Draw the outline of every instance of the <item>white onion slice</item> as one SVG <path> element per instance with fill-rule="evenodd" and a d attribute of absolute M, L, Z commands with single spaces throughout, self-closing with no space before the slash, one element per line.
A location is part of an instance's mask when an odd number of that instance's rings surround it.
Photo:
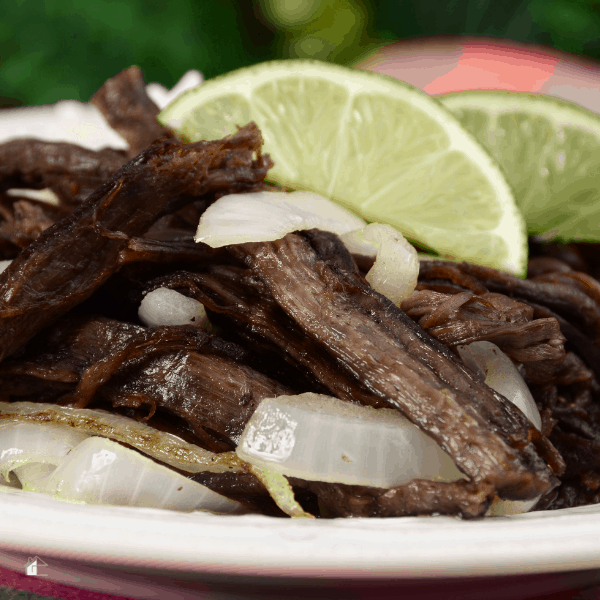
<path fill-rule="evenodd" d="M 0 273 L 1 273 L 11 264 L 12 260 L 4 260 L 0 261 Z"/>
<path fill-rule="evenodd" d="M 214 248 L 245 242 L 271 241 L 279 239 L 294 231 L 316 228 L 340 234 L 364 227 L 366 222 L 347 210 L 324 197 L 310 192 L 297 191 L 292 193 L 272 192 L 260 192 L 245 194 L 233 194 L 224 196 L 210 206 L 201 216 L 195 238 L 196 242 L 202 242 Z"/>
<path fill-rule="evenodd" d="M 394 227 L 384 224 L 372 223 L 360 230 L 347 233 L 340 237 L 351 253 L 376 257 L 375 263 L 366 275 L 366 279 L 374 289 L 385 296 L 397 305 L 412 294 L 416 286 L 419 272 L 419 262 L 418 255 L 414 247 Z"/>
<path fill-rule="evenodd" d="M 487 341 L 480 341 L 465 345 L 458 346 L 457 350 L 462 360 L 473 369 L 483 373 L 486 385 L 501 394 L 523 412 L 532 424 L 539 430 L 542 426 L 541 417 L 530 391 L 518 370 L 509 357 L 494 344 Z M 518 514 L 528 512 L 539 501 L 540 495 L 532 500 L 522 501 L 496 499 L 492 504 L 487 514 L 491 516 L 502 516 Z"/>
<path fill-rule="evenodd" d="M 198 70 L 190 70 L 185 73 L 172 89 L 169 90 L 160 84 L 156 83 L 151 83 L 146 86 L 146 91 L 148 95 L 160 109 L 165 108 L 172 101 L 183 93 L 192 88 L 199 86 L 203 81 L 203 76 Z"/>
<path fill-rule="evenodd" d="M 203 304 L 176 291 L 166 288 L 159 288 L 150 292 L 143 298 L 138 311 L 139 318 L 146 326 L 153 327 L 164 325 L 191 325 L 199 327 L 207 326 L 208 320 Z"/>
<path fill-rule="evenodd" d="M 490 387 L 502 395 L 519 408 L 536 428 L 540 430 L 542 425 L 540 413 L 528 387 L 518 370 L 509 357 L 501 351 L 499 347 L 489 341 L 480 341 L 465 345 L 458 346 L 457 350 L 462 360 L 473 369 L 481 371 L 485 376 L 485 383 Z"/>
<path fill-rule="evenodd" d="M 245 427 L 236 452 L 240 458 L 259 467 L 302 479 L 364 485 L 385 488 L 397 486 L 416 478 L 447 481 L 453 481 L 464 477 L 448 454 L 443 451 L 435 441 L 394 410 L 362 407 L 332 397 L 310 393 L 293 396 L 282 396 L 263 400 Z"/>
<path fill-rule="evenodd" d="M 32 423 L 42 431 L 52 424 L 62 425 L 90 435 L 97 435 L 125 443 L 164 463 L 184 471 L 192 473 L 206 471 L 217 472 L 240 471 L 243 464 L 233 452 L 216 454 L 187 442 L 175 435 L 157 430 L 133 419 L 96 409 L 79 409 L 49 404 L 43 404 L 28 402 L 18 402 L 10 403 L 0 402 L 0 423 Z"/>
<path fill-rule="evenodd" d="M 58 206 L 60 203 L 60 199 L 56 193 L 49 188 L 39 189 L 41 190 L 29 189 L 21 189 L 15 188 L 6 190 L 6 194 L 10 196 L 22 197 L 40 201 L 49 204 Z"/>
<path fill-rule="evenodd" d="M 9 472 L 20 466 L 30 463 L 44 463 L 56 465 L 66 456 L 71 449 L 87 438 L 88 434 L 73 429 L 63 425 L 45 424 L 22 422 L 18 423 L 0 423 L 0 474 L 7 478 Z"/>
<path fill-rule="evenodd" d="M 115 442 L 100 437 L 91 437 L 76 446 L 49 477 L 44 493 L 73 502 L 161 508 L 181 511 L 204 510 L 225 513 L 240 512 L 241 505 L 157 463 L 146 457 Z"/>

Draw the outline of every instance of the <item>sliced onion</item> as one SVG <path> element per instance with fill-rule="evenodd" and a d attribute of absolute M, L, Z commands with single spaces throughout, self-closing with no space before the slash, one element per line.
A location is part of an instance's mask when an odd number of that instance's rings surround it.
<path fill-rule="evenodd" d="M 509 357 L 501 351 L 499 347 L 489 341 L 480 341 L 465 345 L 458 346 L 457 350 L 462 360 L 473 369 L 481 371 L 485 377 L 485 383 L 490 387 L 502 395 L 520 409 L 535 427 L 540 430 L 542 425 L 540 413 L 528 387 L 518 370 Z"/>
<path fill-rule="evenodd" d="M 249 471 L 261 481 L 279 508 L 286 514 L 294 518 L 315 518 L 312 514 L 305 512 L 301 506 L 296 500 L 292 487 L 285 477 L 279 472 L 268 469 L 262 469 L 254 465 L 249 465 Z"/>
<path fill-rule="evenodd" d="M 159 288 L 150 292 L 143 298 L 138 311 L 138 315 L 142 323 L 150 327 L 154 327 L 162 325 L 193 325 L 199 327 L 207 326 L 208 320 L 203 304 L 176 291 L 166 288 Z"/>
<path fill-rule="evenodd" d="M 205 211 L 200 219 L 195 239 L 214 248 L 245 242 L 271 241 L 279 239 L 291 232 L 316 228 L 340 234 L 364 227 L 366 222 L 347 210 L 324 197 L 310 192 L 297 191 L 292 193 L 272 192 L 260 192 L 245 194 L 233 194 L 222 197 Z"/>
<path fill-rule="evenodd" d="M 494 344 L 485 340 L 467 345 L 458 346 L 457 350 L 462 360 L 475 371 L 480 371 L 485 377 L 485 383 L 503 396 L 521 410 L 533 425 L 539 430 L 542 426 L 541 417 L 530 391 L 518 370 L 509 357 Z M 502 516 L 518 514 L 529 511 L 539 500 L 540 496 L 531 500 L 519 501 L 496 499 L 492 504 L 487 514 L 491 516 Z"/>
<path fill-rule="evenodd" d="M 0 261 L 0 273 L 1 273 L 11 264 L 12 260 L 4 260 Z"/>
<path fill-rule="evenodd" d="M 192 88 L 199 86 L 203 81 L 203 76 L 198 70 L 190 70 L 185 73 L 180 80 L 176 83 L 174 87 L 169 90 L 160 84 L 156 83 L 151 83 L 146 86 L 146 91 L 148 95 L 161 110 L 183 93 Z"/>
<path fill-rule="evenodd" d="M 222 513 L 240 512 L 241 506 L 238 502 L 228 499 L 168 468 L 158 464 L 148 458 L 113 441 L 97 437 L 90 437 L 76 446 L 52 473 L 43 491 L 48 494 L 61 499 L 75 502 L 159 508 L 186 511 L 202 509 Z"/>
<path fill-rule="evenodd" d="M 8 403 L 0 402 L 0 423 L 33 423 L 43 431 L 51 424 L 62 425 L 90 435 L 97 435 L 125 443 L 164 463 L 184 471 L 192 473 L 207 471 L 214 472 L 238 471 L 243 469 L 243 464 L 233 452 L 216 454 L 189 443 L 175 435 L 157 430 L 145 424 L 126 417 L 95 409 L 79 409 L 49 404 L 41 404 L 29 402 L 20 402 Z"/>
<path fill-rule="evenodd" d="M 418 255 L 414 247 L 394 227 L 385 224 L 373 223 L 359 230 L 344 234 L 340 237 L 351 253 L 377 257 L 375 263 L 366 275 L 366 279 L 374 289 L 384 295 L 397 305 L 412 294 L 416 286 L 419 272 L 419 262 Z M 371 255 L 366 254 L 371 246 Z"/>
<path fill-rule="evenodd" d="M 48 203 L 49 204 L 58 206 L 60 203 L 60 199 L 56 193 L 49 188 L 45 188 L 40 190 L 32 189 L 13 188 L 6 191 L 6 195 L 28 198 Z"/>
<path fill-rule="evenodd" d="M 434 440 L 425 434 L 396 411 L 358 406 L 329 396 L 307 393 L 294 396 L 282 396 L 263 400 L 246 425 L 236 452 L 240 458 L 259 467 L 302 479 L 363 485 L 385 488 L 397 486 L 416 478 L 447 481 L 454 481 L 464 477 L 448 454 L 443 451 Z"/>
<path fill-rule="evenodd" d="M 9 472 L 20 466 L 30 463 L 45 463 L 57 466 L 70 450 L 86 438 L 88 434 L 73 429 L 67 426 L 50 424 L 41 425 L 37 423 L 19 422 L 15 423 L 0 423 L 0 474 L 7 478 Z"/>

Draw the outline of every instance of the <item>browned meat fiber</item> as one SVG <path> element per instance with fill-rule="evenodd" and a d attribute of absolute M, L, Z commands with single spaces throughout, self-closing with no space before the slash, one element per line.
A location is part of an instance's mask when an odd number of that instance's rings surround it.
<path fill-rule="evenodd" d="M 357 273 L 356 266 L 351 274 L 319 256 L 305 237 L 291 234 L 279 241 L 231 246 L 229 251 L 250 269 L 238 280 L 238 289 L 244 288 L 253 279 L 260 282 L 260 302 L 246 306 L 247 297 L 257 297 L 254 291 L 244 291 L 235 300 L 229 279 L 222 287 L 218 270 L 206 275 L 194 275 L 197 296 L 215 313 L 230 314 L 237 330 L 239 321 L 246 325 L 245 333 L 276 345 L 294 361 L 298 361 L 335 395 L 353 402 L 362 397 L 364 404 L 393 406 L 434 438 L 452 457 L 461 470 L 470 477 L 471 483 L 414 482 L 391 495 L 399 502 L 382 513 L 407 514 L 406 507 L 420 505 L 419 513 L 443 511 L 464 516 L 477 516 L 484 513 L 495 493 L 513 499 L 530 497 L 550 491 L 558 483 L 546 461 L 561 475 L 564 464 L 554 449 L 508 401 L 474 379 L 461 363 L 442 345 L 429 336 L 388 300 L 371 289 Z M 304 339 L 317 347 L 331 365 L 325 367 L 303 348 Z M 324 235 L 313 231 L 313 239 Z"/>
<path fill-rule="evenodd" d="M 100 89 L 94 94 L 91 101 L 102 113 L 111 127 L 126 139 L 129 147 L 128 157 L 132 158 L 160 138 L 169 137 L 174 137 L 170 131 L 159 124 L 156 119 L 159 109 L 146 93 L 145 84 L 141 68 L 132 66 L 106 81 Z"/>
<path fill-rule="evenodd" d="M 566 463 L 566 473 L 562 486 L 540 503 L 538 509 L 560 508 L 596 502 L 600 481 L 600 388 L 597 378 L 600 370 L 600 350 L 598 346 L 598 316 L 600 312 L 599 282 L 588 274 L 573 270 L 573 265 L 585 269 L 585 264 L 575 250 L 564 247 L 556 250 L 557 256 L 538 256 L 530 261 L 530 279 L 522 280 L 508 274 L 471 265 L 429 260 L 421 266 L 418 287 L 421 291 L 403 305 L 414 318 L 434 314 L 437 309 L 433 304 L 440 297 L 442 306 L 456 297 L 455 310 L 450 310 L 427 329 L 433 335 L 448 338 L 455 332 L 464 329 L 461 299 L 466 293 L 470 300 L 482 302 L 492 291 L 510 297 L 515 305 L 528 306 L 535 319 L 530 323 L 552 321 L 558 322 L 567 352 L 562 362 L 546 350 L 547 341 L 556 351 L 560 337 L 547 334 L 547 340 L 528 348 L 526 344 L 532 338 L 519 332 L 518 345 L 529 351 L 525 354 L 512 351 L 510 347 L 503 348 L 520 364 L 542 416 L 542 431 L 560 452 Z M 465 324 L 484 338 L 494 342 L 494 328 L 490 328 L 484 310 L 479 310 L 479 315 Z M 501 328 L 512 327 L 520 328 L 518 313 L 507 315 L 493 326 Z M 443 299 L 438 294 L 444 289 Z M 588 244 L 587 253 L 593 251 Z"/>
<path fill-rule="evenodd" d="M 233 136 L 214 142 L 201 142 L 185 145 L 175 139 L 158 142 L 129 162 L 68 216 L 43 232 L 41 236 L 20 253 L 0 278 L 0 360 L 14 352 L 43 327 L 87 298 L 122 266 L 121 253 L 128 248 L 129 238 L 142 235 L 159 218 L 198 198 L 260 189 L 266 172 L 272 163 L 268 157 L 260 154 L 262 139 L 257 127 L 252 123 Z"/>

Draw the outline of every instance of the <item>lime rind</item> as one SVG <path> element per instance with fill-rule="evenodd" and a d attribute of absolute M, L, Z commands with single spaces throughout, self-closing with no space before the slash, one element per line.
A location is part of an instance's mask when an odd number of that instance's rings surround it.
<path fill-rule="evenodd" d="M 406 83 L 380 74 L 310 60 L 288 60 L 263 63 L 220 76 L 186 92 L 169 105 L 159 116 L 160 122 L 177 130 L 191 141 L 219 138 L 254 119 L 265 138 L 265 150 L 274 158 L 275 166 L 269 173 L 269 179 L 288 187 L 313 191 L 326 196 L 370 220 L 390 223 L 409 237 L 443 254 L 524 274 L 527 252 L 524 222 L 501 171 L 483 148 L 438 101 Z"/>

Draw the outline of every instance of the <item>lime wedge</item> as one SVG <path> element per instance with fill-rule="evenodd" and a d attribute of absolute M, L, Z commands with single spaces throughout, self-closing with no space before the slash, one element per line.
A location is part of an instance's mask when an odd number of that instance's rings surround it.
<path fill-rule="evenodd" d="M 550 239 L 565 241 L 600 241 L 600 117 L 575 104 L 545 96 L 503 91 L 471 91 L 450 94 L 438 97 L 444 104 L 493 156 L 504 171 L 526 221 L 529 232 Z"/>
<path fill-rule="evenodd" d="M 444 255 L 520 273 L 524 273 L 527 250 L 524 224 L 504 177 L 487 153 L 440 103 L 405 83 L 383 75 L 317 61 L 289 60 L 263 63 L 215 78 L 183 94 L 162 111 L 158 120 L 192 141 L 220 138 L 252 120 L 259 125 L 265 140 L 265 149 L 276 163 L 268 178 L 287 187 L 319 193 L 354 211 L 367 220 L 391 224 L 409 238 Z"/>

